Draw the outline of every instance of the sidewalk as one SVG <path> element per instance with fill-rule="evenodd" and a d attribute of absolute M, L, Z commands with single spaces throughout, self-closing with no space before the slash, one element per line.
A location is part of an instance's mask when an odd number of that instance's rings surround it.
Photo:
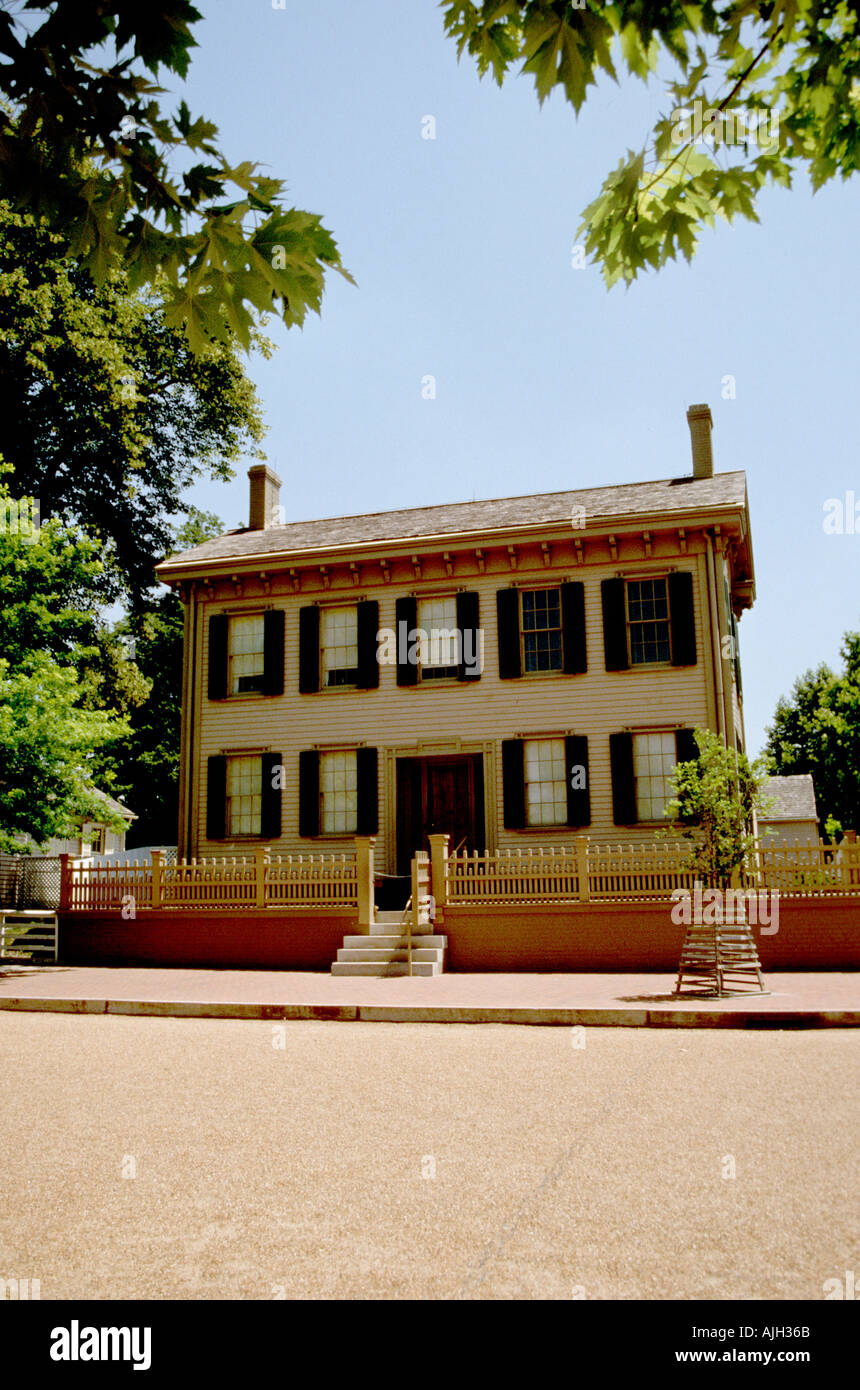
<path fill-rule="evenodd" d="M 746 993 L 729 999 L 672 998 L 675 976 L 659 974 L 448 974 L 437 977 L 335 978 L 323 973 L 303 972 L 35 966 L 0 963 L 0 1010 L 17 1010 L 188 1017 L 415 1022 L 502 1023 L 609 1026 L 781 1027 L 860 1027 L 860 973 L 770 973 L 764 977 L 769 994 Z"/>

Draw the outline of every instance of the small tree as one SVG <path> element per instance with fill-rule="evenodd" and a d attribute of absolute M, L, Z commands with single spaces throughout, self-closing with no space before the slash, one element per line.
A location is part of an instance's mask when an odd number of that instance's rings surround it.
<path fill-rule="evenodd" d="M 682 833 L 691 845 L 686 866 L 707 886 L 726 889 L 733 875 L 756 846 L 751 831 L 752 813 L 765 810 L 763 787 L 766 772 L 761 759 L 752 764 L 744 753 L 728 749 L 712 731 L 697 728 L 694 733 L 699 759 L 678 764 L 674 772 L 675 795 L 666 805 L 667 814 L 682 821 Z"/>

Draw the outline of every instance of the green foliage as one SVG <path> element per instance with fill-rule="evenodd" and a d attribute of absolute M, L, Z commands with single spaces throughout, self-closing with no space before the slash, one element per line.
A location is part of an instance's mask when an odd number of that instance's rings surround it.
<path fill-rule="evenodd" d="M 194 353 L 236 337 L 247 350 L 253 325 L 268 311 L 276 310 L 288 326 L 302 324 L 309 309 L 320 312 L 326 270 L 333 269 L 348 278 L 335 243 L 317 215 L 282 206 L 283 182 L 260 173 L 253 162 L 230 163 L 217 145 L 218 131 L 210 121 L 192 116 L 184 100 L 172 117 L 164 114 L 158 100 L 165 90 L 151 80 L 162 69 L 184 79 L 195 42 L 190 29 L 202 16 L 187 0 L 113 0 L 31 0 L 14 12 L 0 11 L 0 95 L 0 190 L 18 209 L 30 211 L 58 236 L 60 256 L 82 261 L 96 285 L 105 285 L 112 271 L 126 270 L 131 289 L 161 282 L 168 287 L 167 323 L 183 330 Z"/>
<path fill-rule="evenodd" d="M 76 819 L 90 814 L 97 753 L 106 744 L 128 731 L 113 714 L 83 708 L 82 694 L 75 671 L 39 653 L 24 670 L 11 671 L 8 662 L 0 658 L 0 851 L 21 852 L 20 835 L 30 835 L 39 846 L 54 836 L 64 837 L 73 831 Z M 101 817 L 118 829 L 124 822 L 106 809 Z"/>
<path fill-rule="evenodd" d="M 243 453 L 261 457 L 262 420 L 255 391 L 234 348 L 219 343 L 195 355 L 183 335 L 170 325 L 157 294 L 131 293 L 126 275 L 112 270 L 98 289 L 86 270 L 62 257 L 59 237 L 0 202 L 0 379 L 5 397 L 16 406 L 0 414 L 0 451 L 12 466 L 10 485 L 14 494 L 39 497 L 42 518 L 58 515 L 82 524 L 107 562 L 98 585 L 103 598 L 129 596 L 134 604 L 154 582 L 153 567 L 172 546 L 176 516 L 190 514 L 182 499 L 183 490 L 202 474 L 226 480 Z M 257 336 L 259 350 L 268 353 L 268 343 Z"/>
<path fill-rule="evenodd" d="M 826 664 L 808 671 L 795 682 L 790 698 L 781 698 L 767 732 L 766 756 L 771 773 L 775 775 L 812 774 L 820 823 L 828 839 L 845 828 L 860 829 L 860 632 L 847 632 L 840 647 L 845 669 L 835 674 Z"/>
<path fill-rule="evenodd" d="M 732 3 L 620 0 L 605 5 L 598 0 L 529 0 L 528 4 L 512 0 L 442 0 L 446 31 L 457 41 L 458 53 L 472 55 L 482 76 L 489 70 L 500 85 L 515 65 L 533 78 L 541 103 L 558 86 L 577 112 L 602 73 L 617 82 L 619 70 L 646 82 L 667 63 L 676 76 L 664 84 L 668 105 L 641 148 L 629 150 L 584 213 L 579 233 L 588 254 L 601 264 L 606 283 L 631 282 L 645 269 L 657 269 L 682 254 L 688 262 L 695 253 L 701 229 L 739 217 L 758 222 L 755 206 L 759 192 L 767 185 L 790 187 L 796 171 L 806 170 L 816 190 L 837 174 L 847 180 L 860 162 L 860 15 L 856 4 L 841 0 L 736 0 Z M 696 101 L 701 101 L 699 130 L 692 118 Z M 745 115 L 740 133 L 733 115 L 739 111 Z"/>
<path fill-rule="evenodd" d="M 699 755 L 697 760 L 678 764 L 674 772 L 675 796 L 666 805 L 667 816 L 678 818 L 683 824 L 682 833 L 691 845 L 686 866 L 707 886 L 725 888 L 730 884 L 733 872 L 741 867 L 756 845 L 750 831 L 753 810 L 762 808 L 762 784 L 766 774 L 761 763 L 751 764 L 744 753 L 729 750 L 711 730 L 695 729 L 695 738 Z"/>

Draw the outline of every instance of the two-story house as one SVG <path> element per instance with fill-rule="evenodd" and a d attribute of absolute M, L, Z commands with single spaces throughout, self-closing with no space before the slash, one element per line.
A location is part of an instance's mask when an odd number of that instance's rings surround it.
<path fill-rule="evenodd" d="M 581 832 L 606 842 L 649 836 L 663 823 L 673 765 L 693 753 L 692 729 L 706 725 L 735 748 L 744 742 L 736 620 L 755 598 L 745 474 L 713 473 L 710 408 L 689 408 L 693 472 L 657 481 L 288 523 L 279 504 L 280 481 L 266 465 L 250 468 L 250 524 L 160 564 L 160 580 L 177 587 L 186 608 L 179 850 L 184 857 L 223 855 L 263 841 L 280 853 L 351 849 L 354 834 L 376 834 L 376 868 L 390 874 L 408 873 L 410 857 L 432 831 L 448 831 L 452 850 L 565 844 Z"/>

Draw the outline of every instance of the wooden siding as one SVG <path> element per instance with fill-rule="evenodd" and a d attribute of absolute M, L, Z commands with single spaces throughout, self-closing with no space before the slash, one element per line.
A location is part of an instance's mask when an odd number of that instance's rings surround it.
<path fill-rule="evenodd" d="M 571 843 L 576 832 L 553 826 L 516 832 L 503 830 L 500 740 L 518 735 L 585 734 L 589 740 L 592 823 L 586 832 L 604 843 L 653 835 L 653 827 L 615 827 L 612 815 L 608 736 L 616 731 L 714 725 L 716 703 L 706 583 L 705 542 L 700 533 L 687 533 L 687 553 L 680 553 L 674 535 L 655 536 L 650 557 L 629 538 L 620 553 L 577 564 L 570 545 L 555 545 L 549 566 L 536 546 L 518 556 L 515 570 L 502 552 L 487 552 L 485 573 L 467 553 L 442 564 L 442 557 L 422 556 L 420 580 L 408 556 L 391 567 L 391 581 L 354 584 L 340 558 L 337 569 L 296 593 L 285 575 L 245 579 L 239 594 L 227 580 L 215 580 L 209 598 L 198 593 L 197 648 L 194 669 L 193 770 L 185 779 L 192 796 L 190 841 L 181 844 L 181 853 L 211 856 L 244 848 L 242 841 L 209 841 L 206 836 L 206 767 L 210 755 L 281 751 L 285 770 L 281 837 L 272 843 L 273 853 L 349 850 L 352 836 L 298 836 L 298 755 L 302 748 L 367 745 L 379 749 L 379 830 L 375 863 L 383 872 L 394 872 L 394 773 L 397 754 L 483 753 L 488 848 Z M 395 600 L 405 595 L 452 594 L 461 589 L 478 591 L 484 640 L 484 673 L 477 683 L 427 683 L 398 688 L 395 666 L 382 666 L 379 689 L 366 691 L 340 689 L 309 695 L 298 694 L 299 608 L 310 603 L 352 603 L 369 596 L 380 602 L 379 627 L 395 629 Z M 693 573 L 697 664 L 691 667 L 636 668 L 608 674 L 604 668 L 601 580 L 621 574 L 641 577 L 671 569 Z M 522 587 L 551 587 L 567 579 L 585 583 L 588 671 L 580 675 L 550 675 L 501 680 L 498 674 L 496 591 L 513 583 Z M 222 612 L 240 612 L 248 607 L 275 606 L 285 609 L 285 693 L 281 698 L 250 695 L 209 702 L 206 693 L 209 616 Z"/>

